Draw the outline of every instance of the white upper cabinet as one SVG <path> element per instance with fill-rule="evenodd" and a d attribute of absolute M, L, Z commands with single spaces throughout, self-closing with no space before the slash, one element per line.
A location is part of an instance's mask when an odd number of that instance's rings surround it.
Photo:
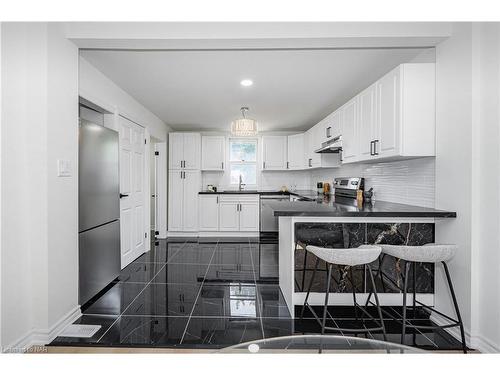
<path fill-rule="evenodd" d="M 200 158 L 201 160 L 201 135 L 198 133 L 181 133 L 176 132 L 172 133 L 169 133 L 169 169 L 175 170 L 176 169 L 199 170 L 201 165 Z"/>
<path fill-rule="evenodd" d="M 304 133 L 288 136 L 288 147 L 287 145 L 288 160 L 287 165 L 288 169 L 295 170 L 305 169 L 306 165 L 306 150 L 304 142 L 305 141 L 305 137 Z"/>
<path fill-rule="evenodd" d="M 169 133 L 168 138 L 169 136 L 169 169 L 183 169 L 184 153 L 184 133 Z"/>
<path fill-rule="evenodd" d="M 205 171 L 224 171 L 225 151 L 225 136 L 202 136 L 202 146 L 201 169 Z"/>
<path fill-rule="evenodd" d="M 358 147 L 359 143 L 358 138 L 357 119 L 358 101 L 356 97 L 346 104 L 338 111 L 342 117 L 342 132 L 343 136 L 342 141 L 342 162 L 348 162 L 351 160 L 356 160 L 358 153 Z"/>
<path fill-rule="evenodd" d="M 201 135 L 197 133 L 184 133 L 184 169 L 198 170 L 200 169 L 201 149 Z"/>
<path fill-rule="evenodd" d="M 431 63 L 417 64 L 401 64 L 376 82 L 376 119 L 370 144 L 371 150 L 371 155 L 363 156 L 359 160 L 382 159 L 397 159 L 430 156 L 435 156 L 435 64 Z M 366 138 L 362 147 L 366 149 Z"/>
<path fill-rule="evenodd" d="M 320 147 L 322 139 L 327 140 L 342 134 L 342 162 L 346 163 L 385 160 L 393 160 L 429 156 L 435 156 L 435 63 L 410 63 L 401 65 L 388 73 L 305 133 L 311 144 L 306 152 L 308 167 L 330 167 L 325 161 L 328 154 L 322 154 L 320 162 L 310 151 Z M 324 129 L 325 135 L 316 133 L 318 129 Z"/>
<path fill-rule="evenodd" d="M 287 169 L 287 136 L 262 136 L 262 151 L 263 159 L 262 170 L 283 170 Z"/>
<path fill-rule="evenodd" d="M 373 152 L 373 145 L 372 140 L 375 139 L 376 129 L 375 127 L 376 123 L 376 84 L 373 84 L 357 96 L 358 108 L 357 129 L 358 127 L 358 155 L 353 161 L 369 158 Z M 345 162 L 349 162 L 346 159 Z"/>

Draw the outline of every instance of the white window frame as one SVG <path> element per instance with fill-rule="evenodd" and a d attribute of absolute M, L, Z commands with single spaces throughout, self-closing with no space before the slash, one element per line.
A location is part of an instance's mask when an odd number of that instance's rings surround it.
<path fill-rule="evenodd" d="M 242 138 L 244 137 L 229 137 L 229 141 L 227 144 L 227 152 L 228 178 L 228 185 L 232 188 L 238 188 L 239 184 L 235 184 L 231 183 L 231 168 L 232 164 L 239 164 L 254 165 L 256 173 L 256 180 L 255 184 L 247 184 L 244 186 L 244 190 L 248 190 L 257 189 L 259 181 L 259 171 L 258 167 L 259 157 L 259 142 L 258 138 L 254 137 Z M 235 161 L 231 160 L 231 142 L 239 142 L 251 142 L 255 143 L 256 147 L 256 161 Z"/>

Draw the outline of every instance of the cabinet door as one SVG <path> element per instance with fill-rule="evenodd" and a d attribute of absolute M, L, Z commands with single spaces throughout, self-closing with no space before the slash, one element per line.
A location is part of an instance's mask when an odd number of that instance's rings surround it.
<path fill-rule="evenodd" d="M 352 100 L 342 107 L 343 116 L 342 123 L 343 128 L 342 135 L 342 159 L 346 162 L 353 161 L 357 158 L 358 148 L 357 121 L 357 98 L 352 99 Z"/>
<path fill-rule="evenodd" d="M 201 186 L 201 172 L 198 171 L 184 170 L 184 183 L 183 190 L 184 188 L 183 201 L 183 231 L 198 231 L 198 197 Z"/>
<path fill-rule="evenodd" d="M 399 143 L 398 139 L 400 124 L 400 92 L 399 88 L 400 74 L 400 69 L 398 68 L 389 73 L 377 82 L 377 99 L 378 103 L 377 108 L 377 129 L 378 137 L 375 138 L 375 149 L 378 157 L 385 157 L 398 154 Z"/>
<path fill-rule="evenodd" d="M 219 195 L 199 195 L 199 231 L 219 231 Z"/>
<path fill-rule="evenodd" d="M 286 169 L 287 155 L 287 136 L 262 136 L 263 152 L 263 170 L 282 170 Z"/>
<path fill-rule="evenodd" d="M 169 179 L 168 184 L 169 188 L 168 201 L 168 227 L 169 231 L 182 231 L 183 227 L 183 205 L 184 181 L 183 177 L 184 171 L 176 170 L 172 171 L 169 171 Z"/>
<path fill-rule="evenodd" d="M 224 170 L 225 148 L 225 137 L 221 136 L 202 136 L 202 154 L 201 163 L 202 163 L 201 170 L 220 171 Z"/>
<path fill-rule="evenodd" d="M 255 231 L 259 231 L 259 202 L 240 202 L 240 231 L 248 231 L 252 232 Z"/>
<path fill-rule="evenodd" d="M 169 133 L 168 138 L 169 136 L 169 169 L 181 169 L 183 164 L 184 156 L 183 152 L 184 148 L 184 133 Z"/>
<path fill-rule="evenodd" d="M 358 140 L 359 138 L 358 148 L 359 160 L 366 160 L 372 158 L 372 142 L 375 138 L 376 128 L 375 129 L 376 123 L 375 109 L 376 101 L 376 85 L 373 85 L 358 95 L 358 106 L 359 110 L 358 121 Z"/>
<path fill-rule="evenodd" d="M 304 134 L 298 134 L 296 135 L 288 136 L 288 144 L 287 148 L 288 158 L 288 169 L 303 169 L 305 166 L 306 152 L 304 142 Z"/>
<path fill-rule="evenodd" d="M 316 168 L 321 166 L 321 154 L 315 153 L 314 151 L 320 148 L 322 143 L 324 140 L 324 123 L 322 122 L 315 125 L 311 130 L 309 142 L 310 142 L 310 151 L 311 149 L 310 158 L 310 167 L 316 167 Z"/>
<path fill-rule="evenodd" d="M 185 169 L 196 170 L 200 169 L 201 165 L 200 158 L 201 160 L 201 135 L 198 133 L 184 133 L 184 154 L 183 152 L 184 167 Z"/>
<path fill-rule="evenodd" d="M 221 201 L 219 204 L 219 231 L 239 231 L 239 218 L 238 203 L 230 201 L 229 202 Z"/>

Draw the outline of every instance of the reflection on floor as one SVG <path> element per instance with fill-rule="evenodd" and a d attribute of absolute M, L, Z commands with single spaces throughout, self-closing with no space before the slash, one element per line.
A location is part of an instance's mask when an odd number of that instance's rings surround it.
<path fill-rule="evenodd" d="M 104 291 L 82 308 L 83 315 L 76 323 L 102 325 L 101 329 L 91 338 L 58 337 L 49 345 L 72 346 L 108 346 L 182 348 L 206 348 L 215 349 L 253 340 L 287 335 L 319 333 L 320 329 L 316 321 L 308 315 L 303 320 L 291 319 L 278 286 L 278 244 L 256 242 L 251 239 L 221 239 L 175 239 L 163 240 L 151 251 L 141 256 L 123 270 L 119 278 Z M 460 350 L 460 344 L 444 331 L 409 331 L 406 343 L 430 350 Z M 335 307 L 335 324 L 344 327 L 351 327 L 356 324 L 352 307 Z M 388 339 L 396 343 L 400 342 L 400 325 L 387 319 Z M 420 314 L 415 317 L 430 325 L 427 315 Z M 382 339 L 380 334 L 372 334 L 368 338 Z"/>

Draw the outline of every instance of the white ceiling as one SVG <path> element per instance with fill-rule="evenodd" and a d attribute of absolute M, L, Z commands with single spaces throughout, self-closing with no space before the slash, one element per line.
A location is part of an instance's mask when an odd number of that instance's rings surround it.
<path fill-rule="evenodd" d="M 343 50 L 215 51 L 120 51 L 82 50 L 82 56 L 175 130 L 228 130 L 231 121 L 240 116 L 239 108 L 243 106 L 251 107 L 248 116 L 257 120 L 261 131 L 290 130 L 306 130 L 330 113 L 395 66 L 411 60 L 425 50 L 419 49 L 373 49 L 369 50 L 351 49 Z M 254 85 L 250 87 L 240 87 L 240 81 L 246 78 L 253 79 Z"/>

